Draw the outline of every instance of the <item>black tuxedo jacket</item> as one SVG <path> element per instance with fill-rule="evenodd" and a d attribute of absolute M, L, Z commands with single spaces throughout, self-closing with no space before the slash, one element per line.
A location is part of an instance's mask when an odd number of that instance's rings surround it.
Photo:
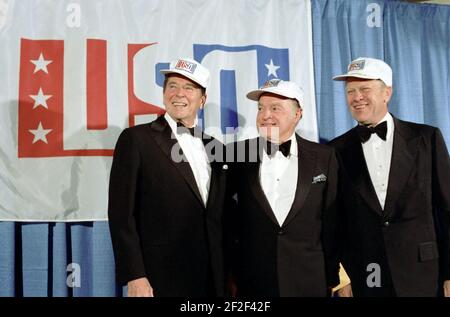
<path fill-rule="evenodd" d="M 154 289 L 155 296 L 194 296 L 223 295 L 224 283 L 222 243 L 222 213 L 227 171 L 227 166 L 210 157 L 211 175 L 208 203 L 205 207 L 199 192 L 193 173 L 187 160 L 177 163 L 171 158 L 174 153 L 180 153 L 178 143 L 165 119 L 161 116 L 153 122 L 125 129 L 118 139 L 114 155 L 110 178 L 108 215 L 116 265 L 116 275 L 120 284 L 124 284 L 131 280 L 146 276 Z M 214 155 L 214 150 L 223 151 L 223 145 L 213 138 L 204 139 L 205 147 Z"/>
<path fill-rule="evenodd" d="M 332 141 L 331 145 L 335 147 L 340 165 L 340 186 L 339 196 L 341 205 L 340 216 L 342 223 L 343 254 L 342 261 L 352 283 L 354 296 L 387 296 L 395 294 L 399 296 L 436 296 L 442 288 L 442 279 L 450 279 L 449 245 L 450 201 L 450 160 L 443 137 L 437 128 L 403 121 L 394 118 L 395 125 L 392 156 L 385 207 L 383 211 L 371 181 L 361 145 L 354 128 Z M 381 287 L 368 287 L 366 281 L 369 274 L 375 271 L 367 266 L 373 263 L 380 265 Z"/>
<path fill-rule="evenodd" d="M 331 147 L 307 141 L 296 134 L 298 149 L 298 175 L 296 192 L 293 204 L 282 226 L 279 225 L 260 184 L 259 175 L 262 150 L 260 138 L 243 141 L 233 144 L 235 155 L 241 162 L 233 164 L 232 170 L 234 187 L 237 194 L 238 207 L 233 222 L 236 233 L 236 249 L 234 271 L 237 281 L 237 295 L 242 296 L 327 296 L 327 287 L 339 284 L 336 230 L 336 214 L 335 201 L 337 189 L 337 162 L 334 151 Z M 313 182 L 313 177 L 325 174 L 325 178 Z"/>

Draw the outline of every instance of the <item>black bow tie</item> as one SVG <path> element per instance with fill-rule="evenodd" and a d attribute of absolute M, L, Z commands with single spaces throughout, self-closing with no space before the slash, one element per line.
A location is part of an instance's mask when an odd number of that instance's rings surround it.
<path fill-rule="evenodd" d="M 286 158 L 290 154 L 291 140 L 289 140 L 281 144 L 270 143 L 272 142 L 268 141 L 265 144 L 265 149 L 268 155 L 270 156 L 275 155 L 277 151 L 280 151 Z"/>
<path fill-rule="evenodd" d="M 184 126 L 181 122 L 177 122 L 177 133 L 180 134 L 187 133 L 193 136 L 194 137 L 201 137 L 201 133 L 199 128 L 195 126 L 196 127 L 187 128 L 189 127 Z"/>
<path fill-rule="evenodd" d="M 381 139 L 386 140 L 387 128 L 387 122 L 385 121 L 381 123 L 374 127 L 368 127 L 363 125 L 359 125 L 356 127 L 356 131 L 362 143 L 364 143 L 369 140 L 371 134 L 376 133 Z"/>

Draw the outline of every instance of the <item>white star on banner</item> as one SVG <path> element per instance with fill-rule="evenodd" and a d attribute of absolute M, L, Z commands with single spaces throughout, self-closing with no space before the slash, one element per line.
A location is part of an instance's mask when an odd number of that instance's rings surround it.
<path fill-rule="evenodd" d="M 47 109 L 48 109 L 48 107 L 46 101 L 48 99 L 52 97 L 52 95 L 44 95 L 44 94 L 41 87 L 40 87 L 37 95 L 30 95 L 31 98 L 35 101 L 33 109 L 37 108 L 38 106 L 42 106 Z"/>
<path fill-rule="evenodd" d="M 276 72 L 280 67 L 273 64 L 273 60 L 271 58 L 270 60 L 270 64 L 265 64 L 265 66 L 268 70 L 268 72 L 267 76 L 270 77 L 270 75 L 272 75 L 276 78 L 278 78 L 277 72 Z"/>
<path fill-rule="evenodd" d="M 38 60 L 30 60 L 35 66 L 35 68 L 33 73 L 35 73 L 41 70 L 48 74 L 47 65 L 53 62 L 51 61 L 53 60 L 45 60 L 42 53 L 40 53 Z"/>
<path fill-rule="evenodd" d="M 46 136 L 46 135 L 52 131 L 52 129 L 43 129 L 42 124 L 40 121 L 37 129 L 33 130 L 31 129 L 28 131 L 34 135 L 33 144 L 37 142 L 38 141 L 42 141 L 47 144 L 48 144 L 48 142 Z"/>

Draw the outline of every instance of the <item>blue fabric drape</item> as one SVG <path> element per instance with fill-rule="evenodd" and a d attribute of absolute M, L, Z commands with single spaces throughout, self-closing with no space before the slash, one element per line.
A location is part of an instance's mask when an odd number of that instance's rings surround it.
<path fill-rule="evenodd" d="M 319 133 L 322 140 L 329 140 L 343 133 L 355 124 L 346 107 L 343 83 L 331 81 L 332 76 L 343 73 L 349 61 L 360 56 L 382 58 L 392 66 L 394 75 L 394 95 L 390 103 L 390 111 L 401 119 L 434 125 L 440 128 L 448 145 L 450 141 L 450 110 L 449 106 L 450 88 L 449 74 L 450 58 L 450 6 L 416 5 L 397 1 L 351 0 L 312 0 L 312 13 L 316 93 Z M 113 255 L 107 222 L 65 223 L 24 223 L 0 222 L 0 296 L 122 296 L 123 290 L 115 284 Z M 81 282 L 80 287 L 67 287 L 67 266 L 70 262 L 79 265 Z"/>
<path fill-rule="evenodd" d="M 0 254 L 0 296 L 119 296 L 123 293 L 121 287 L 116 286 L 114 274 L 114 265 L 111 241 L 109 235 L 108 223 L 104 221 L 96 222 L 74 223 L 28 223 L 0 222 L 0 239 L 1 243 Z M 79 287 L 67 287 L 67 277 L 71 274 L 79 273 L 80 281 Z M 78 265 L 68 269 L 68 265 L 72 263 Z"/>
<path fill-rule="evenodd" d="M 312 4 L 313 38 L 314 50 L 315 84 L 320 138 L 324 141 L 329 140 L 345 132 L 356 124 L 348 112 L 345 99 L 343 83 L 330 80 L 333 76 L 344 73 L 349 62 L 357 57 L 364 56 L 384 59 L 393 68 L 393 89 L 394 93 L 389 105 L 390 112 L 401 119 L 440 127 L 448 146 L 450 142 L 450 83 L 449 79 L 450 57 L 450 7 L 439 5 L 419 5 L 397 1 L 349 0 L 314 0 Z"/>

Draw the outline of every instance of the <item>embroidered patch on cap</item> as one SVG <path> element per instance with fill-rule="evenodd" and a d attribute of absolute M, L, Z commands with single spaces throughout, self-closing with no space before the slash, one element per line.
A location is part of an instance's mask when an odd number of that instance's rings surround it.
<path fill-rule="evenodd" d="M 262 89 L 270 87 L 277 87 L 281 80 L 279 79 L 270 79 L 272 80 L 267 80 L 260 89 Z"/>
<path fill-rule="evenodd" d="M 182 60 L 180 59 L 175 66 L 176 69 L 183 70 L 193 74 L 194 73 L 197 66 L 197 65 L 188 61 Z"/>
<path fill-rule="evenodd" d="M 348 71 L 360 70 L 364 68 L 365 62 L 365 60 L 359 60 L 361 61 L 356 61 L 352 63 L 348 66 Z"/>

